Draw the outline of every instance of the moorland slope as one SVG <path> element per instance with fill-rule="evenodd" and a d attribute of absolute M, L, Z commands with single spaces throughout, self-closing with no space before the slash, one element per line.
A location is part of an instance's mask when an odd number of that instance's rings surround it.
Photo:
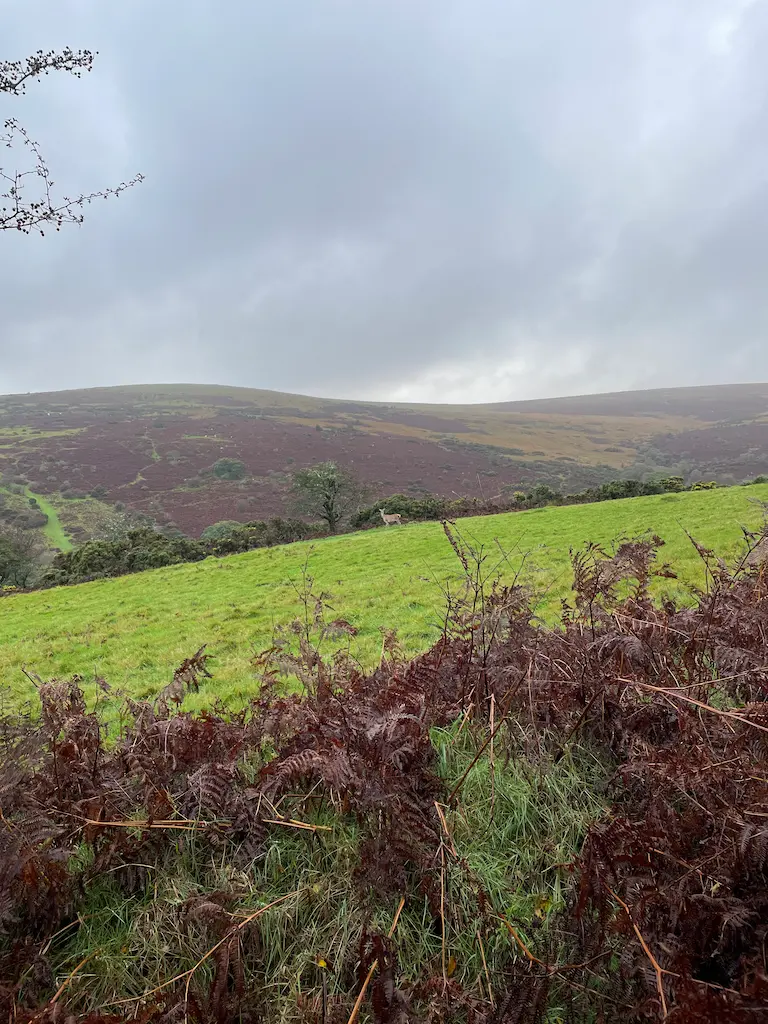
<path fill-rule="evenodd" d="M 378 494 L 407 493 L 494 498 L 505 487 L 520 488 L 543 482 L 573 492 L 618 476 L 643 476 L 655 471 L 730 484 L 754 477 L 768 469 L 768 383 L 656 390 L 486 405 L 413 405 L 329 400 L 244 388 L 194 385 L 142 385 L 0 397 L 0 469 L 6 489 L 16 479 L 26 490 L 24 496 L 7 494 L 10 501 L 42 496 L 56 512 L 65 538 L 83 539 L 116 502 L 176 526 L 195 536 L 210 524 L 223 519 L 251 520 L 286 514 L 291 473 L 297 468 L 332 459 L 352 469 Z M 246 471 L 242 480 L 221 480 L 210 469 L 222 457 L 242 461 Z"/>

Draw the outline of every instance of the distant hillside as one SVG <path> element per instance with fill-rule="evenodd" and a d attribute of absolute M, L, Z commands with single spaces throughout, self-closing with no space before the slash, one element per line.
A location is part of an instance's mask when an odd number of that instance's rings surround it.
<path fill-rule="evenodd" d="M 54 510 L 67 537 L 84 537 L 116 503 L 175 524 L 192 535 L 219 519 L 247 520 L 285 514 L 290 475 L 296 468 L 331 458 L 353 469 L 376 491 L 495 497 L 506 484 L 519 489 L 540 481 L 571 492 L 619 476 L 645 476 L 656 471 L 732 483 L 768 471 L 768 384 L 669 389 L 486 405 L 411 405 L 328 400 L 242 388 L 180 384 L 133 386 L 0 397 L 0 470 L 7 503 L 44 498 L 49 515 L 49 538 L 62 535 L 50 526 L 50 510 Z M 244 480 L 220 480 L 210 470 L 224 456 L 244 463 Z"/>

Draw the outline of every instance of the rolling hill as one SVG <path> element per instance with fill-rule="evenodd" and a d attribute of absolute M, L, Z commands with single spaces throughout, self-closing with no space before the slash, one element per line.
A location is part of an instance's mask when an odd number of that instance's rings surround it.
<path fill-rule="evenodd" d="M 768 383 L 644 391 L 487 405 L 444 406 L 338 401 L 234 387 L 189 385 L 130 386 L 0 397 L 0 468 L 6 501 L 21 507 L 42 499 L 46 504 L 49 543 L 61 547 L 90 535 L 117 502 L 193 535 L 221 519 L 248 520 L 286 514 L 290 475 L 296 468 L 331 458 L 353 469 L 377 492 L 497 497 L 503 487 L 524 488 L 540 481 L 571 492 L 621 475 L 642 476 L 656 471 L 733 484 L 768 470 Z M 210 469 L 222 456 L 243 461 L 247 475 L 240 481 L 219 480 Z"/>

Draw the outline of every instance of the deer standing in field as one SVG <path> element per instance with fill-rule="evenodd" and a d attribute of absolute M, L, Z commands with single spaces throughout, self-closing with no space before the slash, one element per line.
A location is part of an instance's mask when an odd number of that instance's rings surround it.
<path fill-rule="evenodd" d="M 382 518 L 384 522 L 387 526 L 395 524 L 397 525 L 401 525 L 401 514 L 386 514 L 383 509 L 379 509 Z"/>

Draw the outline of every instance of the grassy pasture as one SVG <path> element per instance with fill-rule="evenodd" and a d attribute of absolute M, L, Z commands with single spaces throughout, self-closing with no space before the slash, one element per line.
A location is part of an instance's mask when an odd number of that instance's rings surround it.
<path fill-rule="evenodd" d="M 395 628 L 407 653 L 423 651 L 438 637 L 444 602 L 441 586 L 457 575 L 457 562 L 437 522 L 371 531 L 268 549 L 109 580 L 9 597 L 0 603 L 0 677 L 14 704 L 32 696 L 32 685 L 23 674 L 23 666 L 45 678 L 82 674 L 88 696 L 96 695 L 95 674 L 141 698 L 153 694 L 170 679 L 174 668 L 205 642 L 212 656 L 213 677 L 186 704 L 191 708 L 207 706 L 215 696 L 236 704 L 246 699 L 254 688 L 250 656 L 269 645 L 274 626 L 292 620 L 301 610 L 295 588 L 306 560 L 317 590 L 329 594 L 334 615 L 349 620 L 359 631 L 349 649 L 368 668 L 377 662 L 381 648 L 381 627 Z M 768 484 L 599 503 L 461 520 L 462 536 L 485 548 L 489 570 L 499 562 L 503 577 L 510 579 L 525 559 L 524 575 L 540 594 L 538 612 L 548 618 L 570 590 L 569 550 L 591 541 L 606 543 L 652 530 L 667 541 L 662 553 L 678 572 L 681 582 L 664 581 L 663 591 L 681 599 L 688 584 L 703 584 L 703 566 L 684 530 L 725 556 L 738 551 L 742 524 L 754 527 L 761 521 L 760 501 L 768 501 Z"/>

